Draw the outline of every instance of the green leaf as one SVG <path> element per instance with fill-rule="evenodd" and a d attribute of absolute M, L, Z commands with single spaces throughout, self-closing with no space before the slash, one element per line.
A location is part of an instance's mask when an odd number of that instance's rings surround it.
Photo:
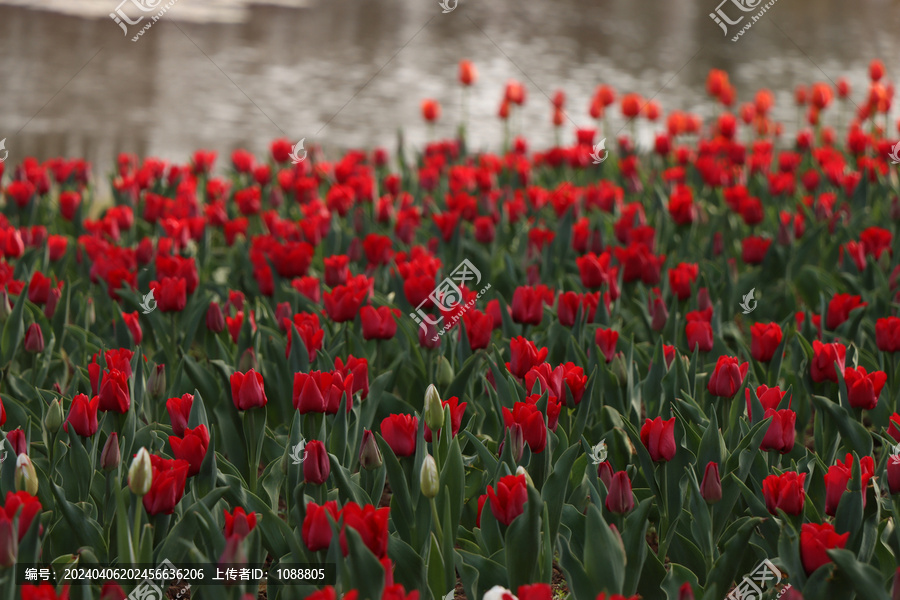
<path fill-rule="evenodd" d="M 533 486 L 527 485 L 528 499 L 525 504 L 523 513 L 514 519 L 508 528 L 505 539 L 506 561 L 510 589 L 516 589 L 520 586 L 533 583 L 538 564 L 538 557 L 541 549 L 540 540 L 542 503 L 540 495 Z"/>

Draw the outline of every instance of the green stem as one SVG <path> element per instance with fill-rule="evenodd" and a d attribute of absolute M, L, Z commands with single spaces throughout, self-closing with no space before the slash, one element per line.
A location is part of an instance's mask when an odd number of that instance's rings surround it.
<path fill-rule="evenodd" d="M 443 544 L 443 534 L 438 515 L 436 505 L 435 499 L 431 497 L 430 502 L 432 516 L 439 543 Z"/>
<path fill-rule="evenodd" d="M 137 557 L 139 556 L 140 546 L 140 532 L 142 517 L 142 498 L 138 496 L 134 496 L 135 507 L 134 512 L 132 538 L 133 555 Z"/>

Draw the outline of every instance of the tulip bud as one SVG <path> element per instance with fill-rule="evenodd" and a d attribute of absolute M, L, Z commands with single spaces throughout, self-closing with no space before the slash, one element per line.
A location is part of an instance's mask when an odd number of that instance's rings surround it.
<path fill-rule="evenodd" d="M 63 422 L 64 416 L 62 407 L 60 403 L 59 399 L 54 399 L 51 403 L 44 420 L 44 424 L 48 432 L 52 433 L 56 433 Z"/>
<path fill-rule="evenodd" d="M 277 324 L 282 331 L 288 331 L 290 327 L 290 323 L 285 323 L 285 320 L 291 321 L 293 314 L 291 306 L 288 302 L 284 302 L 277 305 L 275 313 L 275 319 Z"/>
<path fill-rule="evenodd" d="M 94 325 L 96 321 L 96 315 L 93 300 L 89 297 L 87 300 L 87 306 L 86 313 L 88 325 Z"/>
<path fill-rule="evenodd" d="M 516 470 L 515 475 L 518 476 L 524 475 L 526 480 L 527 484 L 534 487 L 534 482 L 530 475 L 523 466 L 519 465 Z"/>
<path fill-rule="evenodd" d="M 439 356 L 438 359 L 436 374 L 437 383 L 442 387 L 447 387 L 452 383 L 454 376 L 453 368 L 445 356 Z"/>
<path fill-rule="evenodd" d="M 437 431 L 443 426 L 443 409 L 440 396 L 437 390 L 433 384 L 429 384 L 426 390 L 423 409 L 425 422 L 432 431 Z"/>
<path fill-rule="evenodd" d="M 364 430 L 362 440 L 359 456 L 359 461 L 361 466 L 368 470 L 376 469 L 382 466 L 383 462 L 382 455 L 371 430 Z"/>
<path fill-rule="evenodd" d="M 620 351 L 615 356 L 610 364 L 611 371 L 616 378 L 619 385 L 619 387 L 626 387 L 627 383 L 627 369 L 625 357 Z"/>
<path fill-rule="evenodd" d="M 33 496 L 37 494 L 38 486 L 38 481 L 36 472 L 33 464 L 29 456 L 23 453 L 18 455 L 15 470 L 15 486 L 17 491 L 25 491 Z"/>
<path fill-rule="evenodd" d="M 608 491 L 611 484 L 612 479 L 613 475 L 613 470 L 611 465 L 608 460 L 600 463 L 598 467 L 598 476 L 604 484 Z"/>
<path fill-rule="evenodd" d="M 439 489 L 439 476 L 434 458 L 430 455 L 426 454 L 425 458 L 423 462 L 420 474 L 420 488 L 422 493 L 425 497 L 430 499 L 437 496 Z"/>
<path fill-rule="evenodd" d="M 693 591 L 689 582 L 684 582 L 679 590 L 678 600 L 694 600 L 695 596 L 694 597 Z"/>
<path fill-rule="evenodd" d="M 151 368 L 147 384 L 147 391 L 152 399 L 158 399 L 164 397 L 166 390 L 166 383 L 165 364 L 159 364 L 154 367 L 156 368 Z"/>
<path fill-rule="evenodd" d="M 509 429 L 509 435 L 511 443 L 510 450 L 515 462 L 517 463 L 521 460 L 524 450 L 525 441 L 524 438 L 524 431 L 522 427 L 519 423 L 513 423 Z"/>
<path fill-rule="evenodd" d="M 722 487 L 719 472 L 718 464 L 711 460 L 706 467 L 703 479 L 700 488 L 701 495 L 708 504 L 714 504 L 722 499 Z"/>
<path fill-rule="evenodd" d="M 259 365 L 254 352 L 252 348 L 247 348 L 240 357 L 237 370 L 241 372 L 246 372 L 250 370 L 259 371 Z"/>
<path fill-rule="evenodd" d="M 207 329 L 216 334 L 217 334 L 224 330 L 225 326 L 224 315 L 218 303 L 213 301 L 209 306 L 206 317 L 206 323 Z"/>
<path fill-rule="evenodd" d="M 128 472 L 128 488 L 137 496 L 142 497 L 149 492 L 152 482 L 152 467 L 149 453 L 146 448 L 142 447 L 135 456 Z"/>
<path fill-rule="evenodd" d="M 888 486 L 891 494 L 900 494 L 900 455 L 892 455 L 888 457 L 887 468 L 887 472 Z"/>
<path fill-rule="evenodd" d="M 617 514 L 624 514 L 630 511 L 634 508 L 634 500 L 631 483 L 627 473 L 624 471 L 619 471 L 613 475 L 605 503 L 607 510 Z"/>
<path fill-rule="evenodd" d="M 699 289 L 697 294 L 698 310 L 703 311 L 713 306 L 711 301 L 709 292 L 708 288 L 703 287 Z"/>
<path fill-rule="evenodd" d="M 321 441 L 317 440 L 312 440 L 305 445 L 305 457 L 303 463 L 303 470 L 305 482 L 318 485 L 324 484 L 330 474 L 330 460 L 325 447 Z"/>
<path fill-rule="evenodd" d="M 38 323 L 32 323 L 27 330 L 24 340 L 24 347 L 26 352 L 35 353 L 39 353 L 43 351 L 45 346 L 41 329 Z"/>
<path fill-rule="evenodd" d="M 101 468 L 105 471 L 111 471 L 118 467 L 120 460 L 120 452 L 118 442 L 118 437 L 116 432 L 112 432 L 108 437 L 101 454 L 100 462 Z"/>
<path fill-rule="evenodd" d="M 51 319 L 54 314 L 62 293 L 61 288 L 52 288 L 50 291 L 47 302 L 44 308 L 44 313 L 47 319 Z"/>

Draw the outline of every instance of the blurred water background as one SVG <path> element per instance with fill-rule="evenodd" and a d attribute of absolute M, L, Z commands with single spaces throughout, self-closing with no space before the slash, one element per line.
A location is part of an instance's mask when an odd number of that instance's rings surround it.
<path fill-rule="evenodd" d="M 14 163 L 23 157 L 82 156 L 93 162 L 95 175 L 107 175 L 120 151 L 184 162 L 197 147 L 217 150 L 220 168 L 238 146 L 262 154 L 274 138 L 304 139 L 334 152 L 348 148 L 395 147 L 399 127 L 411 145 L 421 145 L 430 136 L 452 136 L 461 114 L 457 62 L 464 57 L 474 61 L 480 76 L 469 97 L 469 140 L 473 147 L 499 151 L 504 129 L 496 116 L 506 80 L 517 79 L 527 85 L 528 97 L 517 124 L 536 149 L 554 142 L 549 97 L 559 88 L 567 93 L 565 139 L 573 139 L 575 126 L 591 126 L 588 101 L 598 83 L 656 98 L 665 110 L 692 110 L 708 116 L 715 108 L 703 87 L 709 68 L 726 69 L 742 101 L 750 100 L 755 89 L 769 87 L 777 98 L 774 114 L 792 132 L 797 116 L 792 93 L 797 84 L 848 78 L 860 103 L 867 83 L 867 65 L 874 56 L 884 60 L 890 80 L 900 77 L 900 3 L 895 0 L 780 0 L 735 43 L 708 16 L 717 7 L 713 0 L 460 0 L 454 11 L 444 14 L 437 0 L 271 0 L 263 4 L 240 0 L 180 0 L 136 42 L 122 31 L 110 17 L 122 0 L 0 0 L 0 133 Z M 432 133 L 421 119 L 419 102 L 426 97 L 440 100 L 444 114 Z M 624 122 L 616 105 L 607 135 L 614 136 Z M 644 123 L 641 132 L 647 139 L 652 128 Z"/>

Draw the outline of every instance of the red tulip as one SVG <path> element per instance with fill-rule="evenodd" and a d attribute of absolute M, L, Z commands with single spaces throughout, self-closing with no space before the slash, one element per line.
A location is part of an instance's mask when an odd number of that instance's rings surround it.
<path fill-rule="evenodd" d="M 139 345 L 142 340 L 142 331 L 139 320 L 139 313 L 135 311 L 130 313 L 122 313 L 122 317 L 125 324 L 131 334 L 134 344 Z"/>
<path fill-rule="evenodd" d="M 796 432 L 795 426 L 797 414 L 790 409 L 776 410 L 770 408 L 765 410 L 763 417 L 765 419 L 771 416 L 773 419 L 760 445 L 760 449 L 765 451 L 773 450 L 783 454 L 790 452 L 793 448 L 795 442 Z"/>
<path fill-rule="evenodd" d="M 753 359 L 762 362 L 768 362 L 772 359 L 777 348 L 783 338 L 783 334 L 780 326 L 776 323 L 756 323 L 751 326 L 751 355 Z"/>
<path fill-rule="evenodd" d="M 533 367 L 543 363 L 547 356 L 549 351 L 547 348 L 541 348 L 539 351 L 534 343 L 521 336 L 518 336 L 510 340 L 511 357 L 511 361 L 506 363 L 507 369 L 514 375 L 519 378 L 523 378 L 528 371 Z"/>
<path fill-rule="evenodd" d="M 182 438 L 187 427 L 194 397 L 190 394 L 185 393 L 181 398 L 175 397 L 168 399 L 166 403 L 166 407 L 175 436 Z"/>
<path fill-rule="evenodd" d="M 222 509 L 225 521 L 224 533 L 226 538 L 237 536 L 243 539 L 254 529 L 257 523 L 257 514 L 254 512 L 246 513 L 243 507 L 238 506 L 230 514 L 226 509 Z"/>
<path fill-rule="evenodd" d="M 79 193 L 75 191 L 65 191 L 60 193 L 59 199 L 60 209 L 60 213 L 63 218 L 68 221 L 72 221 L 74 217 L 74 214 L 81 202 L 81 197 Z"/>
<path fill-rule="evenodd" d="M 645 423 L 642 427 L 640 433 L 641 441 L 647 449 L 653 461 L 669 461 L 674 457 L 676 450 L 676 443 L 674 437 L 675 416 L 664 422 L 661 416 L 654 419 L 646 419 Z"/>
<path fill-rule="evenodd" d="M 303 465 L 304 482 L 320 485 L 326 482 L 330 474 L 330 459 L 323 443 L 318 440 L 311 440 L 306 444 Z"/>
<path fill-rule="evenodd" d="M 607 363 L 610 363 L 613 359 L 616 353 L 616 346 L 619 335 L 620 332 L 610 329 L 599 328 L 595 334 L 595 341 L 603 354 Z"/>
<path fill-rule="evenodd" d="M 770 409 L 777 410 L 783 397 L 787 393 L 782 391 L 777 386 L 770 388 L 764 384 L 756 387 L 756 393 L 764 412 Z M 752 419 L 752 405 L 750 397 L 751 392 L 748 386 L 745 391 L 748 418 Z"/>
<path fill-rule="evenodd" d="M 436 100 L 430 99 L 426 99 L 422 101 L 421 108 L 423 117 L 427 122 L 432 123 L 439 119 L 441 112 L 440 104 Z"/>
<path fill-rule="evenodd" d="M 749 236 L 742 240 L 742 259 L 745 263 L 754 265 L 761 264 L 772 242 L 770 239 L 754 236 Z"/>
<path fill-rule="evenodd" d="M 159 281 L 151 281 L 150 287 L 154 294 L 155 299 L 161 312 L 173 312 L 182 311 L 186 305 L 187 299 L 187 284 L 185 279 L 181 277 L 164 277 Z"/>
<path fill-rule="evenodd" d="M 887 472 L 888 483 L 891 494 L 900 494 L 900 455 L 892 455 L 888 457 Z"/>
<path fill-rule="evenodd" d="M 391 339 L 395 336 L 397 328 L 397 323 L 394 315 L 400 316 L 400 311 L 396 309 L 392 309 L 386 306 L 375 308 L 367 305 L 360 308 L 360 317 L 362 324 L 362 332 L 363 338 L 367 340 L 374 339 Z"/>
<path fill-rule="evenodd" d="M 617 514 L 624 514 L 630 511 L 634 508 L 634 498 L 630 479 L 625 471 L 618 471 L 613 475 L 605 502 L 606 509 Z"/>
<path fill-rule="evenodd" d="M 335 371 L 341 374 L 344 379 L 344 388 L 348 394 L 348 398 L 359 391 L 361 399 L 365 399 L 368 395 L 369 389 L 368 362 L 367 358 L 359 358 L 349 355 L 346 363 L 339 357 L 335 357 Z M 352 402 L 348 400 L 348 408 L 352 408 Z"/>
<path fill-rule="evenodd" d="M 883 352 L 895 352 L 900 351 L 900 318 L 896 317 L 878 318 L 875 325 L 876 340 L 876 344 L 879 350 Z"/>
<path fill-rule="evenodd" d="M 509 475 L 500 478 L 495 488 L 488 486 L 487 493 L 490 503 L 491 510 L 497 521 L 506 525 L 510 525 L 514 519 L 524 512 L 524 505 L 527 499 L 527 484 L 525 475 Z"/>
<path fill-rule="evenodd" d="M 823 344 L 817 340 L 813 340 L 813 346 L 814 356 L 810 366 L 810 376 L 814 382 L 820 382 L 828 380 L 837 383 L 837 374 L 834 363 L 837 362 L 838 368 L 843 371 L 846 352 L 846 348 L 843 344 L 835 343 Z"/>
<path fill-rule="evenodd" d="M 397 457 L 412 456 L 415 452 L 418 427 L 418 418 L 414 416 L 406 414 L 392 414 L 382 420 L 381 425 L 381 434 L 385 441 Z"/>
<path fill-rule="evenodd" d="M 336 500 L 331 500 L 320 506 L 314 502 L 309 502 L 306 507 L 306 513 L 302 524 L 301 535 L 305 545 L 312 552 L 329 548 L 333 533 L 328 518 L 329 514 L 333 520 L 338 521 L 340 514 Z"/>
<path fill-rule="evenodd" d="M 767 509 L 771 514 L 776 515 L 779 508 L 789 515 L 802 515 L 805 499 L 804 485 L 807 473 L 800 474 L 788 471 L 781 475 L 769 475 L 762 482 L 763 493 Z"/>
<path fill-rule="evenodd" d="M 28 443 L 24 431 L 20 428 L 13 430 L 6 434 L 6 440 L 12 445 L 15 455 L 17 456 L 21 454 L 28 454 Z"/>
<path fill-rule="evenodd" d="M 95 396 L 89 400 L 85 394 L 77 394 L 73 399 L 66 421 L 63 426 L 64 430 L 68 433 L 68 426 L 70 423 L 77 434 L 83 437 L 91 437 L 98 431 L 98 424 L 97 413 L 99 405 L 99 396 Z"/>
<path fill-rule="evenodd" d="M 379 559 L 386 557 L 389 533 L 388 528 L 388 522 L 390 514 L 390 508 L 386 507 L 376 509 L 373 505 L 368 504 L 362 507 L 353 502 L 348 502 L 343 508 L 341 514 L 343 523 L 339 539 L 343 554 L 346 556 L 348 552 L 346 537 L 346 531 L 347 527 L 353 528 L 360 535 L 363 542 Z"/>
<path fill-rule="evenodd" d="M 42 506 L 38 499 L 25 491 L 10 492 L 10 491 L 6 493 L 5 504 L 0 512 L 0 521 L 5 516 L 8 521 L 12 521 L 18 512 L 19 515 L 17 535 L 17 541 L 21 542 L 31 525 L 33 519 L 39 515 L 42 510 Z M 0 540 L 0 548 L 5 547 Z"/>
<path fill-rule="evenodd" d="M 221 308 L 217 302 L 213 301 L 209 305 L 206 315 L 206 326 L 209 331 L 217 334 L 224 330 L 225 326 L 225 319 Z"/>
<path fill-rule="evenodd" d="M 846 368 L 843 373 L 848 392 L 848 399 L 851 407 L 872 410 L 877 406 L 879 396 L 887 380 L 887 374 L 881 371 L 874 371 L 867 373 L 866 369 L 861 366 L 855 369 L 851 367 Z"/>
<path fill-rule="evenodd" d="M 128 387 L 127 374 L 116 369 L 111 369 L 105 373 L 99 393 L 99 410 L 117 412 L 123 414 L 127 412 L 130 406 L 130 395 Z"/>
<path fill-rule="evenodd" d="M 210 440 L 210 436 L 206 425 L 202 424 L 193 429 L 185 428 L 182 437 L 173 436 L 169 436 L 169 442 L 176 459 L 181 459 L 185 461 L 189 464 L 188 476 L 192 476 L 197 475 L 200 471 L 202 463 L 206 455 Z"/>
<path fill-rule="evenodd" d="M 340 372 L 314 371 L 309 373 L 295 373 L 293 385 L 293 405 L 302 415 L 311 412 L 318 413 L 337 414 L 342 398 L 350 385 L 352 390 L 353 378 L 351 374 L 346 380 Z M 347 404 L 346 408 L 348 412 L 352 407 L 352 399 L 348 393 Z"/>
<path fill-rule="evenodd" d="M 514 322 L 526 324 L 537 325 L 541 323 L 543 312 L 543 297 L 541 293 L 537 288 L 528 286 L 520 286 L 515 289 L 513 296 L 511 307 L 511 315 Z"/>
<path fill-rule="evenodd" d="M 838 460 L 835 465 L 830 467 L 824 477 L 826 489 L 825 512 L 830 516 L 835 516 L 840 500 L 847 489 L 847 485 L 851 478 L 853 458 L 852 454 L 848 453 L 843 463 Z M 863 503 L 865 505 L 866 490 L 868 482 L 874 474 L 874 460 L 871 456 L 861 457 L 859 463 Z"/>
<path fill-rule="evenodd" d="M 835 294 L 828 304 L 826 316 L 826 327 L 831 330 L 835 330 L 843 323 L 849 319 L 849 313 L 857 308 L 867 306 L 867 302 L 862 302 L 860 296 L 848 294 Z"/>
<path fill-rule="evenodd" d="M 669 284 L 673 292 L 679 300 L 687 300 L 691 295 L 691 287 L 696 281 L 699 274 L 699 268 L 697 264 L 680 263 L 674 268 L 670 268 L 668 272 Z"/>
<path fill-rule="evenodd" d="M 314 363 L 318 351 L 322 348 L 324 337 L 324 331 L 316 314 L 303 312 L 295 314 L 293 318 L 293 325 L 304 345 L 307 351 L 309 363 Z M 290 357 L 293 337 L 292 331 L 287 337 L 287 341 L 285 355 L 286 358 Z M 282 323 L 287 326 L 287 323 Z"/>
<path fill-rule="evenodd" d="M 168 460 L 155 455 L 151 455 L 152 479 L 150 490 L 143 498 L 143 506 L 149 515 L 164 514 L 171 514 L 183 495 L 190 464 L 186 461 L 181 459 Z"/>
<path fill-rule="evenodd" d="M 808 577 L 821 566 L 832 562 L 826 551 L 830 549 L 844 548 L 850 535 L 850 531 L 840 535 L 836 533 L 833 525 L 829 523 L 818 524 L 810 523 L 804 523 L 801 528 L 800 545 L 801 562 Z"/>
<path fill-rule="evenodd" d="M 466 86 L 472 85 L 477 79 L 477 70 L 471 61 L 464 59 L 459 62 L 459 79 L 462 84 Z"/>
<path fill-rule="evenodd" d="M 334 287 L 332 291 L 324 293 L 324 303 L 326 312 L 331 320 L 338 323 L 354 320 L 362 304 L 368 294 L 368 288 L 353 287 L 349 285 L 339 285 Z"/>
<path fill-rule="evenodd" d="M 24 348 L 26 352 L 35 353 L 43 352 L 45 346 L 42 331 L 38 323 L 32 323 L 26 331 L 24 342 Z"/>
<path fill-rule="evenodd" d="M 688 349 L 692 352 L 697 348 L 702 352 L 707 352 L 713 349 L 713 331 L 710 323 L 702 320 L 694 321 L 689 320 L 686 324 L 685 331 L 688 343 Z"/>
<path fill-rule="evenodd" d="M 722 488 L 718 465 L 715 461 L 709 461 L 706 466 L 700 488 L 701 495 L 707 503 L 712 504 L 717 502 L 722 499 Z"/>
<path fill-rule="evenodd" d="M 518 586 L 517 595 L 518 600 L 552 600 L 552 590 L 550 584 L 544 583 L 536 583 L 534 584 Z"/>
<path fill-rule="evenodd" d="M 745 377 L 749 367 L 749 362 L 740 363 L 736 357 L 724 356 L 720 356 L 717 361 L 715 368 L 708 382 L 708 390 L 711 395 L 721 397 L 730 398 L 734 396 L 743 383 Z"/>
<path fill-rule="evenodd" d="M 493 319 L 488 314 L 477 309 L 472 309 L 463 313 L 463 320 L 465 327 L 466 337 L 472 351 L 487 348 L 490 342 L 491 336 L 493 329 Z"/>
<path fill-rule="evenodd" d="M 230 381 L 233 403 L 238 410 L 245 410 L 253 408 L 264 407 L 267 403 L 267 398 L 265 393 L 263 376 L 252 368 L 245 373 L 236 372 L 231 375 Z"/>
<path fill-rule="evenodd" d="M 502 406 L 504 424 L 508 428 L 515 424 L 519 424 L 522 428 L 525 440 L 532 452 L 537 453 L 543 452 L 546 447 L 547 439 L 547 427 L 543 413 L 532 403 L 516 401 L 512 410 Z"/>
<path fill-rule="evenodd" d="M 441 402 L 442 407 L 449 407 L 451 420 L 451 436 L 455 437 L 458 433 L 467 403 L 465 402 L 459 403 L 457 396 L 453 396 L 448 399 Z M 424 432 L 424 438 L 426 442 L 432 442 L 432 432 L 426 422 Z M 440 431 L 438 431 L 438 437 L 440 437 Z"/>
<path fill-rule="evenodd" d="M 0 399 L 0 427 L 2 427 L 5 423 L 7 418 L 5 409 L 3 405 L 2 399 Z"/>

